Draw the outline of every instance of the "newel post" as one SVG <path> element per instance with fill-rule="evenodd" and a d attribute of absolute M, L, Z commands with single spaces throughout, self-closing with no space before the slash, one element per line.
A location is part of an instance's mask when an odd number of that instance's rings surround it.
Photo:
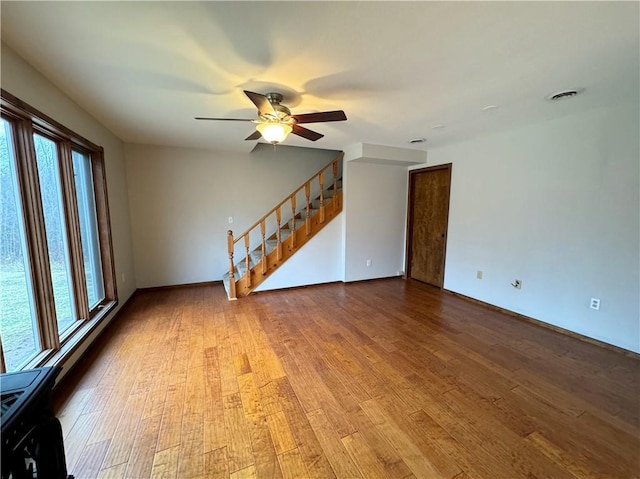
<path fill-rule="evenodd" d="M 229 299 L 236 299 L 236 285 L 234 267 L 234 258 L 233 260 L 234 252 L 234 243 L 233 234 L 232 230 L 228 230 L 227 235 L 227 243 L 229 259 Z"/>

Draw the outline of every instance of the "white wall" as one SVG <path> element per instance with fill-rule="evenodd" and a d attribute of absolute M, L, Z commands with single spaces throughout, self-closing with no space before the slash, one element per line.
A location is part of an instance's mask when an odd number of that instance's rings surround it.
<path fill-rule="evenodd" d="M 344 249 L 345 267 L 344 280 L 348 282 L 369 279 L 397 276 L 404 268 L 405 226 L 407 199 L 407 181 L 408 175 L 406 165 L 377 164 L 364 161 L 348 161 L 345 155 L 344 182 L 344 201 L 343 205 L 344 219 Z M 366 266 L 367 259 L 371 259 L 371 266 Z"/>
<path fill-rule="evenodd" d="M 640 160 L 638 102 L 631 102 L 629 106 L 599 110 L 528 126 L 429 151 L 427 166 L 453 162 L 449 226 L 445 275 L 445 288 L 629 350 L 640 352 L 639 209 Z M 601 298 L 601 309 L 596 311 L 589 308 L 590 297 Z M 521 290 L 514 289 L 510 284 L 516 278 L 524 282 Z M 483 280 L 476 279 L 477 270 L 483 270 Z"/>
<path fill-rule="evenodd" d="M 230 229 L 237 235 L 241 234 L 263 215 L 337 156 L 335 151 L 279 146 L 275 151 L 271 148 L 256 149 L 253 153 L 248 154 L 140 145 L 126 145 L 126 152 L 137 288 L 221 280 L 228 267 L 226 231 Z M 234 218 L 234 224 L 227 223 L 229 216 Z"/>
<path fill-rule="evenodd" d="M 127 187 L 123 144 L 119 139 L 75 103 L 7 46 L 2 43 L 1 52 L 2 88 L 58 122 L 96 144 L 104 147 L 104 152 L 113 247 L 119 300 L 118 310 L 135 290 L 134 279 L 135 275 L 131 243 L 131 237 L 127 196 Z M 115 315 L 114 311 L 84 344 L 90 343 Z M 78 350 L 66 363 L 65 372 L 87 347 Z"/>

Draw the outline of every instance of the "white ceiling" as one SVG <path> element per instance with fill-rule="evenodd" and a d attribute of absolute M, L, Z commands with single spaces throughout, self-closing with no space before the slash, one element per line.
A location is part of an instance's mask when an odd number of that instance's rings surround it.
<path fill-rule="evenodd" d="M 2 40 L 125 142 L 248 151 L 256 144 L 243 139 L 252 132 L 252 123 L 195 121 L 194 116 L 254 118 L 256 110 L 241 90 L 284 93 L 284 103 L 296 113 L 343 109 L 349 118 L 346 122 L 305 125 L 327 136 L 314 143 L 291 135 L 284 144 L 339 149 L 356 142 L 427 149 L 486 132 L 612 104 L 639 101 L 639 2 L 96 2 L 1 2 Z M 587 90 L 576 98 L 553 103 L 544 99 L 548 94 L 580 86 Z M 408 139 L 426 136 L 428 143 L 410 147 Z M 482 111 L 486 105 L 498 105 L 497 109 Z"/>

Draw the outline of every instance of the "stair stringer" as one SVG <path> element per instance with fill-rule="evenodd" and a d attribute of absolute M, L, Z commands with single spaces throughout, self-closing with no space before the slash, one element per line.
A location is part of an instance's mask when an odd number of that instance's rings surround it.
<path fill-rule="evenodd" d="M 306 243 L 293 255 L 258 286 L 254 291 L 256 293 L 282 289 L 292 288 L 343 281 L 344 275 L 343 238 L 342 239 L 343 227 L 342 212 L 320 230 L 315 237 Z"/>

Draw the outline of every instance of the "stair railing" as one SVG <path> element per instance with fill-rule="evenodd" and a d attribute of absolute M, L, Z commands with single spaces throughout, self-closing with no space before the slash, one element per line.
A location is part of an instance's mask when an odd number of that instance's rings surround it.
<path fill-rule="evenodd" d="M 341 152 L 337 157 L 306 181 L 243 233 L 234 239 L 233 230 L 227 230 L 227 244 L 229 259 L 229 299 L 237 298 L 234 256 L 237 242 L 244 241 L 244 251 L 245 255 L 244 262 L 247 285 L 251 285 L 250 263 L 252 246 L 251 237 L 252 232 L 260 230 L 261 268 L 264 275 L 267 271 L 267 240 L 266 233 L 268 220 L 275 214 L 275 229 L 277 258 L 279 262 L 282 258 L 282 210 L 289 204 L 291 219 L 292 246 L 295 246 L 295 218 L 301 211 L 305 211 L 305 231 L 308 236 L 311 232 L 311 219 L 312 199 L 313 183 L 317 178 L 319 189 L 319 206 L 318 217 L 321 224 L 325 222 L 325 171 L 331 169 L 333 192 L 337 193 L 338 187 L 339 163 L 344 156 Z M 305 204 L 300 211 L 296 210 L 296 197 L 303 192 Z"/>

